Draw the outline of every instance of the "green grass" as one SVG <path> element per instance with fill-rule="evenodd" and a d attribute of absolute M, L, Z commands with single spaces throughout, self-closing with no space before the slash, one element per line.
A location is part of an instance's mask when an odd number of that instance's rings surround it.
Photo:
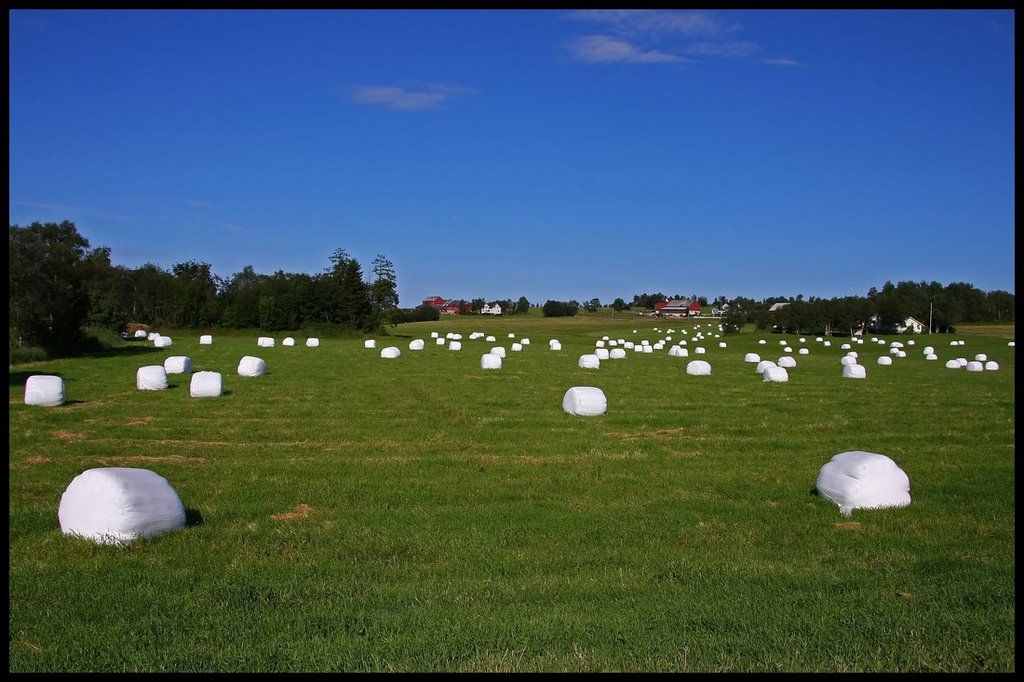
<path fill-rule="evenodd" d="M 774 360 L 782 354 L 778 336 L 754 332 L 689 344 L 690 358 L 633 352 L 591 371 L 576 365 L 602 335 L 635 341 L 692 338 L 689 320 L 518 317 L 452 319 L 395 327 L 369 351 L 358 338 L 322 338 L 320 348 L 290 347 L 259 348 L 254 336 L 215 333 L 213 346 L 199 346 L 198 332 L 171 330 L 174 346 L 158 350 L 145 340 L 89 357 L 10 367 L 9 667 L 12 672 L 149 671 L 851 671 L 951 672 L 1015 670 L 1014 355 L 1012 328 L 948 336 L 919 336 L 889 368 L 874 363 L 888 346 L 857 345 L 868 378 L 842 379 L 838 338 L 826 349 L 811 336 L 785 384 L 765 384 L 742 355 L 752 351 Z M 167 478 L 188 510 L 186 528 L 123 547 L 102 546 L 61 534 L 56 515 L 64 488 L 83 470 L 106 466 L 146 467 Z M 902 509 L 856 510 L 849 519 L 813 491 L 817 472 L 837 452 L 859 449 L 888 454 L 910 475 L 912 504 Z M 156 392 L 135 390 L 135 371 L 172 355 L 188 355 L 196 370 L 223 372 L 225 396 L 191 399 L 187 375 L 170 375 L 171 388 Z M 53 409 L 24 405 L 24 381 L 34 372 L 62 375 L 68 404 Z M 579 384 L 602 387 L 610 404 L 604 417 L 572 417 L 560 407 L 564 391 Z M 945 359 L 978 353 L 1000 362 L 1000 371 L 975 373 L 944 368 Z M 532 343 L 507 355 L 502 370 L 480 370 L 480 354 L 527 336 Z M 713 375 L 699 378 L 684 373 L 696 344 L 705 346 Z M 265 358 L 268 374 L 248 379 L 235 374 L 243 354 Z M 460 353 L 434 344 L 430 331 L 463 333 Z M 387 344 L 402 349 L 396 361 L 379 358 Z M 931 342 L 941 360 L 925 361 L 920 349 Z M 477 330 L 496 336 L 494 343 L 467 338 Z M 411 338 L 426 339 L 424 351 L 408 351 Z M 548 351 L 549 338 L 561 339 L 563 351 Z"/>

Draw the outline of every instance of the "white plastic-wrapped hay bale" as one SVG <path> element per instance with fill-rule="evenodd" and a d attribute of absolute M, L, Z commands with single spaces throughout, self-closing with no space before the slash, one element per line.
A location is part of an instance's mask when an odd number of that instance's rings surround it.
<path fill-rule="evenodd" d="M 636 345 L 633 341 L 627 341 L 623 343 L 623 347 L 628 350 L 632 350 L 635 349 Z"/>
<path fill-rule="evenodd" d="M 641 347 L 643 353 L 653 353 L 654 349 L 654 347 L 650 345 L 645 345 Z"/>
<path fill-rule="evenodd" d="M 434 339 L 438 338 L 439 334 L 440 333 L 436 331 L 432 331 L 430 334 L 431 338 Z"/>
<path fill-rule="evenodd" d="M 192 369 L 192 364 L 191 359 L 187 356 L 169 356 L 164 361 L 163 366 L 167 374 L 182 374 L 191 373 Z"/>
<path fill-rule="evenodd" d="M 207 334 L 205 335 L 201 335 L 199 339 L 199 345 L 212 345 L 213 341 L 212 335 Z"/>
<path fill-rule="evenodd" d="M 164 477 L 148 469 L 121 467 L 90 468 L 74 478 L 62 494 L 57 514 L 62 534 L 84 538 L 100 544 L 125 544 L 139 539 L 152 537 L 183 527 L 186 520 L 185 510 L 179 497 Z"/>
<path fill-rule="evenodd" d="M 152 341 L 154 341 L 161 336 L 158 332 L 148 332 L 146 335 L 147 340 Z"/>
<path fill-rule="evenodd" d="M 951 359 L 945 362 L 945 367 L 951 369 L 960 369 L 962 366 L 957 359 Z"/>
<path fill-rule="evenodd" d="M 780 346 L 784 346 L 788 345 L 788 341 L 783 339 L 784 340 L 780 340 L 779 343 Z"/>
<path fill-rule="evenodd" d="M 759 345 L 764 345 L 766 344 L 766 340 L 764 339 L 759 339 L 758 342 Z"/>
<path fill-rule="evenodd" d="M 988 359 L 986 354 L 982 353 L 980 353 L 975 355 L 974 360 L 983 363 Z"/>
<path fill-rule="evenodd" d="M 195 398 L 202 397 L 218 397 L 222 395 L 223 391 L 223 378 L 221 373 L 213 371 L 200 371 L 193 374 L 190 383 L 190 396 Z"/>
<path fill-rule="evenodd" d="M 602 348 L 606 345 L 604 340 L 597 340 L 595 343 L 595 347 L 598 348 Z"/>
<path fill-rule="evenodd" d="M 840 358 L 841 365 L 846 366 L 850 365 L 857 364 L 857 358 L 849 355 L 845 355 Z"/>
<path fill-rule="evenodd" d="M 425 341 L 422 339 L 413 339 L 409 344 L 409 349 L 412 351 L 419 351 L 424 349 L 425 345 Z"/>
<path fill-rule="evenodd" d="M 502 369 L 502 358 L 496 354 L 490 353 L 486 353 L 481 356 L 481 369 Z"/>
<path fill-rule="evenodd" d="M 922 353 L 926 355 L 931 354 L 935 352 L 933 347 L 931 346 L 927 346 L 922 349 Z"/>
<path fill-rule="evenodd" d="M 159 336 L 153 341 L 155 347 L 162 348 L 169 347 L 173 345 L 173 341 L 171 337 L 161 335 L 157 335 Z"/>
<path fill-rule="evenodd" d="M 669 348 L 668 353 L 669 357 L 678 357 L 681 349 L 677 343 Z"/>
<path fill-rule="evenodd" d="M 700 346 L 696 346 L 694 350 L 695 354 L 700 355 L 702 355 L 706 353 L 706 349 Z"/>
<path fill-rule="evenodd" d="M 447 337 L 440 337 L 440 336 L 435 339 L 435 344 L 441 346 L 446 345 L 444 344 L 448 341 Z"/>
<path fill-rule="evenodd" d="M 727 348 L 727 343 L 725 342 L 719 342 L 718 347 L 723 349 L 726 348 Z"/>
<path fill-rule="evenodd" d="M 578 360 L 578 367 L 588 369 L 598 369 L 600 366 L 600 358 L 595 354 L 582 354 Z"/>
<path fill-rule="evenodd" d="M 520 342 L 523 346 L 530 345 L 530 339 L 525 337 L 520 339 Z"/>
<path fill-rule="evenodd" d="M 842 376 L 845 378 L 861 379 L 866 378 L 866 369 L 863 365 L 857 364 L 848 364 L 843 367 L 842 372 Z"/>
<path fill-rule="evenodd" d="M 577 386 L 568 389 L 563 398 L 562 407 L 567 413 L 578 416 L 599 416 L 605 414 L 607 410 L 607 397 L 599 387 Z"/>
<path fill-rule="evenodd" d="M 397 347 L 393 346 L 389 346 L 382 349 L 380 353 L 380 357 L 386 359 L 394 359 L 400 357 L 400 351 Z"/>
<path fill-rule="evenodd" d="M 1009 347 L 1014 347 L 1015 345 L 1015 341 L 1009 341 L 1007 345 Z"/>
<path fill-rule="evenodd" d="M 804 337 L 799 337 L 798 340 L 799 343 L 802 344 L 806 343 L 806 338 Z"/>
<path fill-rule="evenodd" d="M 816 482 L 816 489 L 819 494 L 837 505 L 844 516 L 850 516 L 853 509 L 876 509 L 908 506 L 911 502 L 909 477 L 893 460 L 884 455 L 862 451 L 850 451 L 836 454 L 820 469 Z"/>
<path fill-rule="evenodd" d="M 490 353 L 497 355 L 502 358 L 506 358 L 506 349 L 501 346 L 496 346 L 491 348 Z"/>
<path fill-rule="evenodd" d="M 626 353 L 625 349 L 618 347 L 612 348 L 609 352 L 609 359 L 623 359 L 626 357 Z"/>
<path fill-rule="evenodd" d="M 306 339 L 305 345 L 308 347 L 318 347 L 320 344 L 319 338 L 312 337 Z"/>
<path fill-rule="evenodd" d="M 492 335 L 489 335 L 485 337 L 485 341 L 489 343 L 493 343 L 496 342 L 496 337 Z"/>
<path fill-rule="evenodd" d="M 273 337 L 260 336 L 262 337 L 258 337 L 257 342 L 259 347 L 275 347 L 275 341 Z"/>
<path fill-rule="evenodd" d="M 777 362 L 777 366 L 785 368 L 792 368 L 796 367 L 796 359 L 791 356 L 781 356 Z"/>
<path fill-rule="evenodd" d="M 137 329 L 134 334 L 134 338 L 138 339 L 141 338 L 147 338 L 147 333 L 145 330 L 141 329 Z"/>
<path fill-rule="evenodd" d="M 598 358 L 600 360 L 608 360 L 610 356 L 610 350 L 604 347 L 595 348 L 594 353 Z"/>
<path fill-rule="evenodd" d="M 560 342 L 556 340 L 549 341 L 549 350 L 554 351 L 561 351 L 562 347 Z"/>
<path fill-rule="evenodd" d="M 763 382 L 788 382 L 788 372 L 784 367 L 778 366 L 770 366 L 765 369 L 763 373 Z"/>
<path fill-rule="evenodd" d="M 283 347 L 284 346 L 294 346 L 295 344 L 295 339 L 292 337 L 285 337 L 282 342 Z"/>
<path fill-rule="evenodd" d="M 786 353 L 792 353 L 793 351 L 792 347 L 788 346 L 785 346 L 783 350 Z"/>
<path fill-rule="evenodd" d="M 969 372 L 982 372 L 984 369 L 983 363 L 978 361 L 969 361 L 966 366 L 966 370 Z"/>
<path fill-rule="evenodd" d="M 885 366 L 892 365 L 892 358 L 888 356 L 879 356 L 877 360 L 877 364 Z"/>
<path fill-rule="evenodd" d="M 897 359 L 898 358 L 903 358 L 907 357 L 906 352 L 902 350 L 898 350 L 896 354 Z"/>
<path fill-rule="evenodd" d="M 995 371 L 999 369 L 999 365 L 995 360 L 989 360 L 984 363 L 984 370 Z"/>
<path fill-rule="evenodd" d="M 687 363 L 686 372 L 688 375 L 701 376 L 706 376 L 711 375 L 711 366 L 709 362 L 702 360 L 694 360 Z"/>
<path fill-rule="evenodd" d="M 164 365 L 149 365 L 140 367 L 137 371 L 136 378 L 136 386 L 138 390 L 165 390 L 168 386 L 167 372 Z"/>
<path fill-rule="evenodd" d="M 852 346 L 848 343 L 843 343 L 840 347 L 841 350 L 849 350 Z"/>
<path fill-rule="evenodd" d="M 511 344 L 511 351 L 515 352 L 519 352 L 522 351 L 523 347 L 522 343 L 518 342 Z"/>
<path fill-rule="evenodd" d="M 773 361 L 765 359 L 758 362 L 755 369 L 756 372 L 763 374 L 768 368 L 777 366 L 777 364 Z"/>
<path fill-rule="evenodd" d="M 237 372 L 240 376 L 249 377 L 256 377 L 264 375 L 267 369 L 265 361 L 259 357 L 251 356 L 243 356 L 240 361 L 237 368 Z"/>
<path fill-rule="evenodd" d="M 831 346 L 831 342 L 827 340 L 822 342 L 824 347 L 829 347 Z"/>
<path fill-rule="evenodd" d="M 858 358 L 859 356 L 857 351 L 851 351 L 848 351 L 846 355 L 853 358 Z"/>
<path fill-rule="evenodd" d="M 365 339 L 364 342 L 364 349 L 376 349 L 376 339 Z"/>
<path fill-rule="evenodd" d="M 49 375 L 31 375 L 26 379 L 24 401 L 26 405 L 47 406 L 53 407 L 62 405 L 65 399 L 64 390 L 64 382 L 61 376 Z"/>
<path fill-rule="evenodd" d="M 802 347 L 798 349 L 798 354 L 803 355 L 808 355 L 809 353 L 809 349 L 805 347 Z"/>
<path fill-rule="evenodd" d="M 451 340 L 448 345 L 448 349 L 451 351 L 459 351 L 462 349 L 462 345 L 461 341 L 457 340 Z"/>
<path fill-rule="evenodd" d="M 935 353 L 930 353 L 925 356 L 925 360 L 932 361 L 939 359 Z"/>

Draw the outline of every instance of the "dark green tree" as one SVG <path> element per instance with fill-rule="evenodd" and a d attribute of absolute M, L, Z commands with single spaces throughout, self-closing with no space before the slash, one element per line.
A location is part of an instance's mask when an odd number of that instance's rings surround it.
<path fill-rule="evenodd" d="M 397 283 L 394 265 L 382 255 L 378 254 L 371 265 L 374 279 L 370 287 L 370 294 L 372 314 L 377 325 L 393 323 L 394 312 L 398 309 L 399 298 L 397 292 Z"/>

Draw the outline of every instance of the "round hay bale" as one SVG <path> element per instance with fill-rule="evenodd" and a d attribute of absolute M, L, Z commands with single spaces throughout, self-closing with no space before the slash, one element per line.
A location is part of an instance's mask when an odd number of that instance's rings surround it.
<path fill-rule="evenodd" d="M 440 336 L 435 339 L 435 345 L 443 346 L 448 341 L 447 337 L 440 337 Z"/>
<path fill-rule="evenodd" d="M 605 345 L 605 341 L 603 340 L 597 340 L 595 343 L 595 347 L 599 348 L 603 348 Z"/>
<path fill-rule="evenodd" d="M 522 351 L 523 346 L 522 343 L 516 342 L 511 345 L 511 351 L 516 352 Z"/>
<path fill-rule="evenodd" d="M 554 351 L 560 351 L 562 348 L 560 342 L 556 340 L 552 340 L 549 344 L 549 350 Z"/>
<path fill-rule="evenodd" d="M 251 356 L 243 356 L 240 361 L 237 368 L 237 372 L 240 376 L 249 377 L 256 377 L 264 375 L 267 369 L 265 361 L 259 357 Z"/>
<path fill-rule="evenodd" d="M 190 383 L 190 396 L 195 398 L 202 397 L 218 397 L 222 395 L 223 391 L 223 379 L 221 373 L 213 371 L 200 371 L 193 374 Z"/>
<path fill-rule="evenodd" d="M 493 343 L 496 342 L 496 337 L 492 335 L 489 335 L 485 337 L 485 341 L 489 343 Z"/>
<path fill-rule="evenodd" d="M 419 351 L 425 349 L 425 341 L 422 339 L 415 339 L 409 342 L 409 349 L 412 351 Z"/>
<path fill-rule="evenodd" d="M 491 348 L 490 353 L 497 355 L 502 358 L 506 358 L 506 349 L 500 346 L 496 346 Z"/>
<path fill-rule="evenodd" d="M 706 349 L 700 346 L 697 346 L 694 350 L 696 355 L 701 355 L 706 353 Z"/>
<path fill-rule="evenodd" d="M 147 338 L 147 333 L 145 330 L 141 329 L 137 329 L 134 334 L 134 338 Z"/>
<path fill-rule="evenodd" d="M 843 367 L 842 374 L 844 378 L 862 379 L 866 378 L 866 369 L 863 365 L 855 364 L 848 364 Z"/>
<path fill-rule="evenodd" d="M 598 358 L 600 360 L 608 360 L 610 356 L 609 349 L 602 347 L 595 349 L 594 353 Z"/>
<path fill-rule="evenodd" d="M 796 359 L 791 356 L 783 356 L 778 359 L 777 366 L 784 368 L 791 368 L 796 367 Z"/>
<path fill-rule="evenodd" d="M 521 339 L 520 338 L 520 342 L 523 346 L 530 345 L 530 339 L 525 337 Z"/>
<path fill-rule="evenodd" d="M 758 362 L 755 369 L 756 372 L 763 374 L 768 368 L 777 366 L 777 364 L 773 361 L 765 359 Z"/>
<path fill-rule="evenodd" d="M 451 351 L 459 351 L 462 349 L 462 345 L 461 341 L 457 340 L 451 340 L 448 345 L 448 349 Z"/>
<path fill-rule="evenodd" d="M 622 348 L 617 347 L 609 350 L 609 359 L 624 359 L 626 356 L 626 351 Z"/>
<path fill-rule="evenodd" d="M 723 349 L 726 348 L 727 348 L 727 343 L 725 342 L 719 342 L 718 347 Z"/>
<path fill-rule="evenodd" d="M 975 355 L 974 360 L 980 362 L 984 362 L 988 359 L 986 354 L 982 353 L 980 353 Z"/>
<path fill-rule="evenodd" d="M 931 346 L 927 346 L 922 349 L 922 353 L 926 355 L 931 354 L 935 352 L 933 347 Z"/>
<path fill-rule="evenodd" d="M 605 414 L 607 410 L 607 399 L 601 388 L 585 386 L 577 386 L 567 390 L 563 397 L 562 407 L 568 414 L 579 416 L 599 416 Z"/>
<path fill-rule="evenodd" d="M 876 509 L 908 506 L 911 502 L 909 477 L 893 460 L 881 454 L 862 451 L 850 451 L 836 454 L 820 469 L 816 482 L 816 489 L 818 494 L 836 504 L 844 516 L 849 517 L 854 509 Z"/>
<path fill-rule="evenodd" d="M 840 346 L 841 351 L 842 350 L 848 350 L 852 347 L 851 346 L 849 343 L 845 343 Z"/>
<path fill-rule="evenodd" d="M 260 336 L 257 340 L 259 347 L 275 347 L 275 339 L 272 337 Z"/>
<path fill-rule="evenodd" d="M 600 358 L 595 354 L 582 354 L 578 360 L 578 367 L 588 369 L 598 369 L 600 366 Z"/>
<path fill-rule="evenodd" d="M 25 405 L 47 406 L 51 407 L 63 405 L 65 399 L 64 392 L 64 382 L 61 376 L 49 375 L 32 375 L 26 379 L 24 399 Z"/>
<path fill-rule="evenodd" d="M 173 344 L 172 338 L 166 336 L 158 335 L 156 339 L 155 338 L 153 342 L 155 347 L 163 348 L 172 346 Z"/>
<path fill-rule="evenodd" d="M 641 347 L 643 353 L 653 353 L 654 349 L 651 345 L 646 345 Z"/>
<path fill-rule="evenodd" d="M 758 342 L 759 345 L 764 345 L 766 344 L 766 340 L 764 339 L 760 339 Z"/>
<path fill-rule="evenodd" d="M 201 335 L 199 339 L 199 345 L 212 345 L 213 341 L 212 335 L 207 334 L 205 335 Z"/>
<path fill-rule="evenodd" d="M 192 372 L 192 363 L 190 358 L 186 356 L 168 356 L 164 361 L 163 366 L 167 374 L 183 374 Z"/>
<path fill-rule="evenodd" d="M 805 347 L 803 347 L 798 350 L 798 354 L 803 355 L 808 355 L 809 353 L 809 349 Z"/>
<path fill-rule="evenodd" d="M 792 347 L 788 346 L 785 346 L 783 350 L 786 353 L 792 353 L 793 351 Z"/>
<path fill-rule="evenodd" d="M 624 341 L 623 347 L 628 350 L 632 350 L 636 347 L 635 346 L 634 342 L 630 341 L 626 341 L 625 343 Z"/>
<path fill-rule="evenodd" d="M 840 358 L 841 365 L 846 366 L 850 365 L 857 364 L 857 358 L 847 355 L 845 355 Z"/>
<path fill-rule="evenodd" d="M 831 342 L 827 340 L 822 342 L 824 347 L 829 347 L 831 346 Z"/>
<path fill-rule="evenodd" d="M 394 359 L 400 357 L 400 351 L 397 347 L 393 346 L 389 346 L 382 349 L 380 353 L 380 357 L 386 359 Z"/>
<path fill-rule="evenodd" d="M 960 369 L 962 366 L 957 359 L 949 359 L 945 364 L 945 368 L 956 369 Z"/>
<path fill-rule="evenodd" d="M 999 364 L 993 360 L 989 360 L 985 362 L 984 366 L 984 370 L 995 371 L 999 369 Z"/>
<path fill-rule="evenodd" d="M 282 342 L 283 347 L 284 346 L 293 346 L 295 345 L 295 341 L 293 337 L 285 337 Z"/>
<path fill-rule="evenodd" d="M 502 369 L 502 358 L 496 354 L 490 353 L 486 353 L 481 356 L 481 369 Z"/>
<path fill-rule="evenodd" d="M 925 360 L 933 361 L 938 359 L 937 355 L 933 353 L 930 353 L 925 356 Z"/>
<path fill-rule="evenodd" d="M 788 372 L 784 367 L 778 366 L 771 366 L 766 368 L 763 374 L 763 382 L 788 382 Z"/>
<path fill-rule="evenodd" d="M 686 372 L 688 375 L 699 376 L 707 376 L 712 374 L 711 366 L 707 361 L 701 360 L 694 360 L 687 363 Z"/>
<path fill-rule="evenodd" d="M 364 349 L 376 349 L 376 339 L 365 339 L 364 342 Z"/>
<path fill-rule="evenodd" d="M 101 544 L 126 544 L 138 539 L 152 537 L 183 527 L 186 520 L 185 510 L 178 495 L 165 478 L 148 469 L 121 467 L 90 468 L 74 478 L 62 494 L 58 511 L 59 524 L 63 534 L 83 538 Z"/>
<path fill-rule="evenodd" d="M 318 338 L 311 337 L 306 339 L 305 345 L 308 347 L 318 347 L 320 343 Z"/>
<path fill-rule="evenodd" d="M 1015 341 L 1009 341 L 1007 345 L 1009 347 L 1014 347 L 1015 345 Z"/>
<path fill-rule="evenodd" d="M 440 333 L 436 331 L 432 331 L 430 334 L 430 336 L 433 340 L 434 339 L 438 338 L 439 334 Z"/>
<path fill-rule="evenodd" d="M 147 340 L 152 341 L 154 341 L 161 336 L 158 332 L 148 332 L 146 336 L 147 336 Z"/>
<path fill-rule="evenodd" d="M 877 360 L 877 364 L 885 366 L 886 365 L 892 365 L 892 358 L 888 356 L 880 356 Z"/>
<path fill-rule="evenodd" d="M 137 371 L 136 378 L 136 386 L 138 390 L 165 390 L 168 386 L 168 380 L 165 366 L 161 365 L 141 366 Z"/>
<path fill-rule="evenodd" d="M 960 365 L 961 367 L 965 367 L 968 363 L 967 359 L 963 357 L 959 357 L 955 359 Z"/>
<path fill-rule="evenodd" d="M 982 372 L 984 369 L 983 363 L 979 361 L 969 361 L 966 366 L 966 370 L 969 372 Z"/>
<path fill-rule="evenodd" d="M 900 358 L 904 358 L 907 357 L 906 352 L 902 350 L 900 350 L 896 353 L 896 357 Z"/>

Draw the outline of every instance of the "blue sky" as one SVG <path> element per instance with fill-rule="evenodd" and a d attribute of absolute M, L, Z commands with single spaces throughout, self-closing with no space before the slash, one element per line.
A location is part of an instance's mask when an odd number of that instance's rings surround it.
<path fill-rule="evenodd" d="M 378 253 L 395 264 L 400 307 L 414 307 L 425 297 L 585 301 L 658 292 L 709 297 L 860 296 L 888 281 L 969 282 L 984 291 L 1014 291 L 1014 13 L 1010 10 L 652 10 L 634 11 L 490 10 L 45 10 L 9 12 L 10 90 L 9 221 L 13 225 L 71 220 L 94 247 L 111 247 L 113 264 L 131 267 L 199 260 L 226 278 L 250 264 L 259 274 L 323 272 L 339 247 L 361 262 L 366 278 Z"/>

